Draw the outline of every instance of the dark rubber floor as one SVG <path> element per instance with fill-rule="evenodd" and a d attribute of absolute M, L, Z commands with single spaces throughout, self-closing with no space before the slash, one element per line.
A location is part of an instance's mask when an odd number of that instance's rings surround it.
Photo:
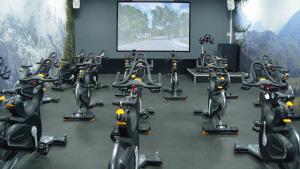
<path fill-rule="evenodd" d="M 231 89 L 232 93 L 239 95 L 239 99 L 230 101 L 228 105 L 227 113 L 224 119 L 224 123 L 239 127 L 240 131 L 238 135 L 234 136 L 218 135 L 211 135 L 205 136 L 201 134 L 201 126 L 206 124 L 207 121 L 198 116 L 193 116 L 192 112 L 195 107 L 207 107 L 207 84 L 193 84 L 192 80 L 186 76 L 180 76 L 180 85 L 184 92 L 188 97 L 188 101 L 166 101 L 162 99 L 163 93 L 153 94 L 147 91 L 144 92 L 143 103 L 145 107 L 152 107 L 156 110 L 156 114 L 149 119 L 152 129 L 151 134 L 146 136 L 140 136 L 142 153 L 153 154 L 158 150 L 163 162 L 162 167 L 154 167 L 152 168 L 177 169 L 264 169 L 264 167 L 255 159 L 247 155 L 234 155 L 233 150 L 234 142 L 238 141 L 241 143 L 257 143 L 258 135 L 251 130 L 251 122 L 260 118 L 260 109 L 253 106 L 253 102 L 258 93 L 255 89 L 248 91 L 241 91 L 238 84 L 232 84 Z M 29 169 L 106 169 L 112 153 L 113 144 L 109 136 L 115 121 L 115 117 L 114 112 L 116 108 L 111 103 L 113 100 L 113 95 L 119 92 L 115 89 L 110 88 L 96 91 L 93 95 L 93 99 L 103 99 L 106 106 L 92 109 L 96 116 L 96 120 L 92 122 L 64 122 L 62 117 L 65 113 L 75 111 L 75 104 L 74 95 L 70 89 L 63 92 L 54 92 L 50 90 L 47 92 L 51 96 L 57 96 L 61 97 L 61 102 L 57 104 L 53 103 L 43 105 L 41 109 L 43 125 L 43 135 L 50 135 L 61 136 L 64 134 L 68 134 L 68 144 L 65 148 L 57 147 L 52 147 L 47 157 L 44 157 L 34 153 L 22 159 L 16 168 Z M 114 80 L 115 75 L 103 75 L 101 79 L 104 83 L 109 84 Z M 164 78 L 164 86 L 168 86 L 169 82 Z"/>

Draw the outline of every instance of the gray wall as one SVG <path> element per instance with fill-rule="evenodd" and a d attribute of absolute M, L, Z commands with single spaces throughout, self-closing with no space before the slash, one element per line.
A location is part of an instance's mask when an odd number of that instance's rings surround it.
<path fill-rule="evenodd" d="M 123 57 L 125 53 L 116 51 L 117 11 L 117 0 L 82 0 L 80 10 L 74 10 L 75 18 L 75 47 L 77 53 L 81 48 L 91 52 L 95 52 L 99 49 L 107 49 L 110 58 L 118 58 Z M 198 41 L 199 37 L 206 33 L 211 33 L 215 39 L 215 44 L 206 48 L 208 52 L 213 52 L 217 50 L 217 43 L 225 43 L 229 41 L 226 35 L 229 30 L 229 13 L 226 9 L 226 0 L 184 0 L 191 3 L 191 35 L 190 39 L 191 51 L 187 52 L 181 53 L 186 58 L 197 58 L 200 54 L 200 45 Z M 147 58 L 163 58 L 168 56 L 168 52 L 147 52 Z"/>

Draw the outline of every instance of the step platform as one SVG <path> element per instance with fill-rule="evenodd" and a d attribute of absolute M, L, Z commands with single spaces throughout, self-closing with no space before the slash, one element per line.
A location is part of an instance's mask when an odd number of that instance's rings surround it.
<path fill-rule="evenodd" d="M 193 77 L 193 82 L 196 83 L 208 83 L 209 81 L 208 76 L 209 78 L 209 73 L 201 73 L 196 70 L 198 69 L 192 68 L 187 68 L 187 75 L 191 77 L 192 79 Z M 241 83 L 242 81 L 242 73 L 240 72 L 229 72 L 230 77 L 231 79 L 231 83 Z"/>

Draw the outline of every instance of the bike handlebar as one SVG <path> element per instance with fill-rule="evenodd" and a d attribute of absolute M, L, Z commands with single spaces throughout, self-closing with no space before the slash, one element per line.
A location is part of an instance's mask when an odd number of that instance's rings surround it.
<path fill-rule="evenodd" d="M 37 75 L 33 75 L 35 76 L 26 77 L 18 80 L 21 82 L 26 82 L 34 80 L 36 80 L 42 83 L 49 82 L 53 82 L 58 81 L 58 77 L 57 79 L 51 78 L 44 78 Z"/>
<path fill-rule="evenodd" d="M 138 80 L 134 79 L 129 81 L 125 83 L 121 83 L 115 82 L 111 85 L 116 88 L 121 88 L 130 86 L 134 85 L 136 86 L 140 86 L 151 90 L 152 89 L 160 89 L 161 87 L 161 75 L 160 73 L 158 74 L 159 78 L 159 82 L 157 83 L 153 83 L 147 84 L 140 80 Z M 117 75 L 116 79 L 118 79 L 118 78 L 120 74 L 120 72 L 118 72 Z"/>
<path fill-rule="evenodd" d="M 207 43 L 214 44 L 214 38 L 212 38 L 211 34 L 205 34 L 202 39 L 200 36 L 199 41 L 201 44 Z"/>
<path fill-rule="evenodd" d="M 285 94 L 281 92 L 275 92 L 276 98 L 281 99 L 289 99 L 293 100 L 295 98 L 294 95 Z"/>
<path fill-rule="evenodd" d="M 0 91 L 0 94 L 9 95 L 13 95 L 18 93 L 16 91 L 21 88 L 17 88 L 15 89 L 8 89 Z"/>
<path fill-rule="evenodd" d="M 287 86 L 287 83 L 285 83 L 281 81 L 276 81 L 274 80 L 266 69 L 264 65 L 260 62 L 256 61 L 251 64 L 250 71 L 250 76 L 249 80 L 247 80 L 245 79 L 245 75 L 243 72 L 242 77 L 242 84 L 243 86 L 254 87 L 261 87 L 263 85 L 269 85 L 273 87 L 277 87 L 279 88 Z M 255 78 L 256 80 L 257 78 L 254 72 L 254 66 L 257 66 L 255 65 L 259 65 L 261 70 L 259 71 L 263 71 L 263 72 L 267 77 L 268 78 L 264 80 L 260 80 L 257 82 L 255 82 Z"/>
<path fill-rule="evenodd" d="M 121 81 L 118 81 L 120 73 L 121 72 L 118 72 L 115 80 L 112 85 L 113 87 L 120 88 L 129 86 L 134 85 L 141 86 L 148 89 L 160 89 L 161 87 L 161 75 L 159 72 L 158 77 L 159 75 L 158 83 L 154 83 L 151 76 L 150 67 L 147 61 L 140 59 L 138 61 L 134 62 L 129 72 L 125 78 Z M 131 76 L 133 75 L 135 67 L 140 63 L 146 65 L 147 75 L 147 79 L 148 77 L 149 84 L 145 84 L 144 82 L 137 80 L 131 80 Z"/>
<path fill-rule="evenodd" d="M 176 60 L 174 61 L 179 62 L 183 60 L 182 57 L 178 56 L 176 53 L 176 51 L 172 51 L 170 54 L 169 58 L 166 59 L 167 61 L 172 60 Z"/>

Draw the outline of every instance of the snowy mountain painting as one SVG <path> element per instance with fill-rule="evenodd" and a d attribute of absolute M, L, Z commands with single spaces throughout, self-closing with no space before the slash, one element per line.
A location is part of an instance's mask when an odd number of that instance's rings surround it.
<path fill-rule="evenodd" d="M 61 55 L 63 53 L 64 41 L 66 34 L 65 26 L 66 22 L 66 0 L 2 0 L 0 7 L 0 56 L 4 58 L 5 61 L 9 66 L 11 73 L 10 79 L 6 81 L 0 79 L 0 89 L 10 87 L 12 87 L 15 82 L 20 76 L 20 74 L 17 69 L 21 64 L 34 65 L 43 57 L 45 57 L 52 52 L 56 52 Z"/>
<path fill-rule="evenodd" d="M 241 71 L 248 71 L 251 62 L 264 55 L 268 55 L 275 61 L 290 71 L 291 79 L 291 83 L 296 92 L 297 95 L 300 95 L 299 85 L 300 86 L 300 0 L 289 0 L 289 2 L 282 0 L 277 0 L 275 4 L 273 0 L 252 0 L 238 5 L 236 16 L 235 26 L 238 31 L 242 27 L 246 27 L 250 25 L 249 29 L 245 33 L 245 45 L 241 47 L 240 66 Z"/>

